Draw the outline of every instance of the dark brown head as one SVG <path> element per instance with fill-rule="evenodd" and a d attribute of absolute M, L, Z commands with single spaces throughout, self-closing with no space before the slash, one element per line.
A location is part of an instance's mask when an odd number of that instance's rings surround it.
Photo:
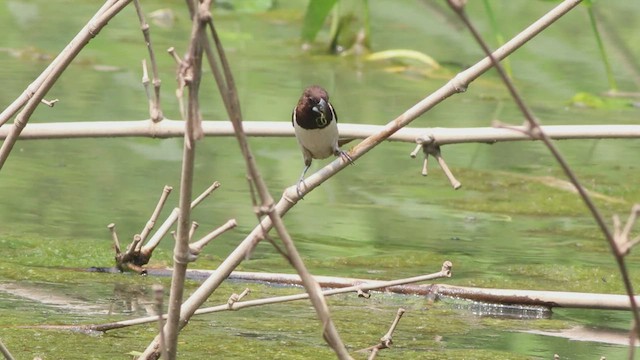
<path fill-rule="evenodd" d="M 321 86 L 313 85 L 306 88 L 301 96 L 297 105 L 294 110 L 292 118 L 292 124 L 294 120 L 300 127 L 307 129 L 314 129 L 323 128 L 330 124 L 331 121 L 337 121 L 337 117 L 333 108 L 329 101 L 329 95 Z"/>

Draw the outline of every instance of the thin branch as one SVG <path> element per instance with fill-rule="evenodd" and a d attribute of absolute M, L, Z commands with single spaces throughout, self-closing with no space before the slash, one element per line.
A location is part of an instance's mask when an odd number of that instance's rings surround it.
<path fill-rule="evenodd" d="M 59 103 L 59 99 L 47 100 L 43 98 L 41 101 L 44 104 L 50 107 L 54 107 L 54 106 L 58 101 Z"/>
<path fill-rule="evenodd" d="M 15 359 L 11 354 L 4 344 L 3 344 L 1 340 L 0 341 L 0 354 L 2 354 L 6 360 L 15 360 Z"/>
<path fill-rule="evenodd" d="M 614 235 L 615 242 L 620 254 L 626 256 L 634 246 L 636 246 L 640 241 L 640 235 L 633 239 L 631 239 L 631 232 L 637 221 L 640 214 L 640 204 L 635 204 L 632 208 L 624 228 L 621 227 L 620 218 L 615 214 L 613 218 L 614 230 Z"/>
<path fill-rule="evenodd" d="M 456 76 L 442 87 L 434 92 L 390 122 L 378 133 L 367 138 L 349 152 L 350 157 L 355 160 L 385 140 L 394 133 L 453 94 L 464 91 L 470 82 L 475 80 L 492 66 L 491 58 L 486 58 Z M 208 298 L 227 277 L 246 257 L 263 237 L 264 232 L 272 228 L 272 221 L 268 216 L 252 231 L 203 283 L 183 304 L 182 311 L 185 320 Z M 574 0 L 561 3 L 495 52 L 494 57 L 501 59 L 507 56 L 543 30 L 577 5 L 580 1 Z M 339 158 L 332 162 L 305 180 L 306 187 L 302 185 L 305 194 L 325 181 L 348 165 Z M 296 185 L 291 185 L 285 192 L 280 200 L 273 208 L 271 213 L 283 216 L 299 199 L 296 189 Z M 156 350 L 157 342 L 153 342 L 144 353 Z M 186 325 L 186 320 L 182 321 L 181 326 Z"/>
<path fill-rule="evenodd" d="M 425 156 L 422 171 L 422 176 L 427 176 L 428 157 L 433 156 L 437 161 L 450 183 L 454 190 L 458 190 L 462 185 L 455 177 L 442 156 L 440 146 L 432 142 L 430 143 L 426 143 L 422 145 L 422 148 Z"/>
<path fill-rule="evenodd" d="M 153 48 L 151 41 L 149 24 L 146 22 L 143 11 L 139 2 L 139 0 L 134 0 L 134 3 L 139 20 L 141 28 L 149 54 L 152 69 L 154 90 L 154 96 L 152 96 L 148 90 L 148 86 L 145 87 L 149 101 L 149 110 L 151 121 L 158 122 L 163 119 L 163 116 L 160 104 L 160 90 L 161 80 L 159 79 L 157 65 Z M 147 74 L 146 61 L 143 62 L 144 73 Z"/>
<path fill-rule="evenodd" d="M 390 348 L 393 343 L 392 338 L 393 333 L 395 330 L 402 316 L 405 312 L 405 309 L 399 308 L 393 321 L 388 331 L 384 336 L 380 338 L 380 343 L 368 348 L 360 350 L 358 351 L 372 351 L 367 360 L 371 360 L 375 359 L 379 350 Z"/>
<path fill-rule="evenodd" d="M 150 232 L 154 227 L 159 215 L 163 208 L 169 195 L 173 189 L 171 186 L 165 185 L 159 200 L 149 220 L 141 232 L 140 235 L 142 242 L 140 243 L 140 247 L 145 240 Z M 140 252 L 140 248 L 136 249 Z"/>
<path fill-rule="evenodd" d="M 179 211 L 176 207 L 170 214 L 156 232 L 142 248 L 141 252 L 145 254 L 151 254 L 157 246 L 162 238 L 167 234 L 174 224 L 178 219 L 179 215 Z M 220 187 L 220 183 L 216 181 L 199 195 L 196 199 L 191 202 L 191 209 L 193 209 L 198 205 L 206 198 L 215 190 Z"/>
<path fill-rule="evenodd" d="M 10 119 L 33 97 L 35 93 L 42 85 L 47 78 L 58 68 L 60 63 L 68 56 L 74 46 L 81 45 L 77 43 L 84 41 L 88 29 L 93 26 L 93 25 L 107 10 L 111 9 L 118 0 L 107 0 L 96 13 L 80 31 L 47 67 L 23 92 L 20 96 L 16 99 L 0 113 L 0 128 Z"/>
<path fill-rule="evenodd" d="M 439 272 L 407 278 L 388 281 L 365 281 L 354 285 L 336 289 L 324 290 L 322 295 L 329 296 L 353 292 L 357 293 L 360 291 L 368 291 L 376 289 L 386 289 L 398 286 L 412 283 L 428 281 L 451 276 L 452 265 L 449 261 L 445 261 L 442 266 Z M 309 298 L 309 293 L 304 293 L 253 300 L 233 302 L 230 307 L 228 302 L 222 305 L 197 309 L 194 311 L 194 315 L 200 315 L 213 313 L 222 311 L 237 310 L 251 307 L 281 303 L 300 300 L 304 300 Z M 137 325 L 149 323 L 157 321 L 157 316 L 151 316 L 135 319 L 125 320 L 113 323 L 93 325 L 84 325 L 80 327 L 73 325 L 73 328 L 88 331 L 107 331 Z M 70 328 L 66 326 L 63 328 Z"/>
<path fill-rule="evenodd" d="M 0 148 L 0 170 L 2 169 L 19 135 L 29 120 L 36 108 L 47 93 L 67 67 L 90 40 L 116 15 L 132 0 L 119 0 L 100 15 L 89 22 L 63 51 L 59 56 L 60 58 L 52 69 L 50 73 L 42 82 L 35 91 L 22 110 L 16 117 L 14 121 L 14 125 Z M 0 117 L 0 124 L 5 122 Z"/>
<path fill-rule="evenodd" d="M 237 223 L 235 219 L 231 219 L 199 240 L 190 244 L 190 252 L 194 255 L 198 255 L 202 250 L 208 243 L 222 234 L 227 231 L 237 226 Z"/>
<path fill-rule="evenodd" d="M 339 359 L 351 359 L 345 346 L 331 318 L 328 307 L 320 288 L 307 269 L 288 232 L 279 214 L 274 209 L 274 202 L 262 177 L 252 154 L 245 134 L 243 129 L 241 112 L 233 76 L 222 45 L 212 20 L 208 19 L 208 27 L 213 39 L 224 75 L 224 80 L 221 75 L 214 57 L 207 44 L 205 49 L 208 59 L 230 118 L 247 167 L 247 173 L 252 181 L 261 200 L 260 212 L 257 214 L 265 213 L 271 220 L 286 250 L 285 257 L 301 276 L 305 288 L 310 295 L 310 299 L 322 324 L 323 336 L 325 340 L 336 354 Z M 268 237 L 268 230 L 263 230 L 263 237 Z M 275 247 L 280 251 L 280 247 Z"/>
<path fill-rule="evenodd" d="M 230 296 L 227 302 L 227 305 L 230 310 L 235 310 L 234 308 L 234 304 L 238 303 L 239 301 L 250 293 L 250 289 L 249 288 L 245 288 L 245 290 L 240 294 L 235 294 L 235 293 Z"/>
<path fill-rule="evenodd" d="M 466 14 L 463 5 L 453 0 L 447 0 L 451 7 L 465 24 L 472 34 L 477 42 L 482 48 L 499 74 L 510 93 L 513 99 L 525 117 L 530 128 L 529 135 L 533 138 L 540 139 L 549 150 L 566 175 L 577 190 L 581 198 L 592 215 L 606 239 L 610 247 L 612 253 L 616 261 L 631 305 L 635 326 L 636 327 L 640 325 L 640 315 L 636 301 L 633 286 L 625 264 L 624 253 L 618 248 L 615 237 L 607 225 L 603 217 L 593 201 L 553 142 L 544 132 L 538 120 L 533 114 L 519 94 L 512 81 L 506 74 L 498 59 L 492 53 L 480 34 L 473 25 Z M 579 4 L 581 0 L 567 0 L 563 3 L 570 3 L 574 6 Z M 630 340 L 630 349 L 633 349 L 633 345 L 635 341 L 632 337 Z"/>
<path fill-rule="evenodd" d="M 117 256 L 121 253 L 121 248 L 119 240 L 115 229 L 115 225 L 114 223 L 110 223 L 107 227 L 109 229 L 112 236 L 112 239 L 114 243 L 114 248 Z"/>

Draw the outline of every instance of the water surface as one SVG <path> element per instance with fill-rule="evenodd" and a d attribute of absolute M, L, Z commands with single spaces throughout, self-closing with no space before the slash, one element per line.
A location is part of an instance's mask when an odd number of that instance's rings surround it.
<path fill-rule="evenodd" d="M 573 194 L 553 187 L 546 178 L 565 178 L 541 143 L 524 142 L 489 145 L 481 144 L 450 145 L 442 150 L 463 188 L 454 192 L 440 170 L 434 167 L 427 178 L 420 176 L 421 162 L 408 157 L 412 144 L 384 143 L 314 191 L 286 215 L 285 222 L 310 270 L 315 274 L 390 279 L 438 271 L 445 259 L 454 262 L 454 276 L 443 283 L 484 287 L 623 293 L 618 271 L 604 239 L 580 200 Z M 121 239 L 141 231 L 165 183 L 177 188 L 163 216 L 177 203 L 182 139 L 117 138 L 37 141 L 19 141 L 0 175 L 0 283 L 52 294 L 69 308 L 0 291 L 0 337 L 17 358 L 122 358 L 132 351 L 141 351 L 154 335 L 155 326 L 149 325 L 95 336 L 38 329 L 15 329 L 17 325 L 102 323 L 146 314 L 152 303 L 151 284 L 170 285 L 167 279 L 75 272 L 67 269 L 112 265 L 111 239 L 105 225 L 115 221 Z M 298 39 L 305 4 L 280 0 L 272 10 L 252 13 L 215 10 L 214 15 L 233 68 L 245 120 L 288 122 L 292 107 L 306 84 L 317 83 L 328 89 L 341 122 L 385 124 L 482 56 L 449 11 L 438 5 L 410 1 L 370 2 L 374 50 L 408 48 L 425 52 L 447 66 L 428 79 L 413 72 L 397 74 L 386 71 L 389 65 L 323 54 L 320 41 L 311 53 L 303 53 Z M 550 319 L 530 320 L 484 318 L 445 302 L 432 304 L 422 298 L 380 294 L 367 301 L 345 294 L 328 300 L 335 322 L 351 351 L 371 346 L 385 333 L 399 306 L 408 309 L 394 337 L 395 349 L 383 352 L 386 358 L 522 358 L 551 359 L 556 352 L 565 359 L 626 357 L 627 347 L 531 334 L 525 330 L 551 330 L 583 326 L 621 331 L 629 328 L 630 318 L 625 312 L 556 310 Z M 602 93 L 608 86 L 584 10 L 580 7 L 515 54 L 511 61 L 516 84 L 544 124 L 637 124 L 638 110 L 630 105 L 604 111 L 571 106 L 570 98 L 578 92 Z M 131 7 L 111 22 L 78 57 L 46 97 L 61 99 L 54 108 L 40 107 L 31 119 L 32 123 L 147 119 L 147 102 L 141 84 L 140 61 L 146 54 L 135 13 Z M 193 320 L 181 338 L 180 356 L 195 359 L 213 353 L 222 357 L 261 353 L 264 358 L 330 358 L 310 304 L 303 302 L 206 316 Z M 40 72 L 97 9 L 92 2 L 7 1 L 0 5 L 0 28 L 3 34 L 0 56 L 0 106 L 7 106 Z M 240 153 L 234 138 L 206 138 L 198 144 L 194 192 L 200 192 L 216 179 L 223 186 L 192 215 L 207 230 L 235 217 L 240 225 L 208 247 L 194 267 L 213 269 L 256 226 Z M 624 215 L 640 195 L 635 179 L 640 168 L 638 140 L 561 141 L 558 145 L 586 187 L 617 201 L 596 201 L 607 220 L 615 213 Z M 411 126 L 457 127 L 488 126 L 493 118 L 519 125 L 523 119 L 492 71 L 472 85 L 465 94 L 452 97 L 418 119 Z M 640 55 L 636 32 L 627 32 L 624 24 L 639 22 L 637 2 L 612 1 L 597 5 L 611 43 L 612 61 L 621 90 L 636 91 L 640 77 L 622 54 Z M 184 7 L 168 2 L 144 3 L 146 13 L 170 7 L 177 18 L 172 28 L 151 28 L 162 78 L 162 106 L 168 118 L 179 119 L 175 95 L 175 64 L 163 51 L 170 46 L 185 52 L 190 26 Z M 251 139 L 251 147 L 274 198 L 296 181 L 303 164 L 295 138 Z M 508 3 L 496 13 L 507 36 L 515 33 L 550 8 L 551 2 Z M 289 266 L 268 244 L 261 244 L 242 270 L 292 272 Z M 205 119 L 226 119 L 211 75 L 206 71 L 202 89 L 202 111 Z M 149 265 L 160 268 L 171 264 L 172 241 L 167 236 Z M 210 298 L 210 304 L 224 303 L 231 292 L 240 292 L 247 284 L 225 284 Z M 250 283 L 255 298 L 301 291 Z M 489 27 L 481 6 L 473 3 L 470 13 L 489 37 Z M 637 255 L 629 255 L 631 275 L 638 279 Z M 317 170 L 328 161 L 315 161 L 312 170 Z M 198 285 L 190 281 L 188 293 Z"/>

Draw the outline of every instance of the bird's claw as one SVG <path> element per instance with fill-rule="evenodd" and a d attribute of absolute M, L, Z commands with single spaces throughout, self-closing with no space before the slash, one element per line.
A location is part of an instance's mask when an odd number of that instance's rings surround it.
<path fill-rule="evenodd" d="M 354 163 L 352 158 L 347 152 L 343 150 L 339 150 L 338 152 L 338 156 L 344 161 L 350 164 L 350 165 L 354 165 Z"/>
<path fill-rule="evenodd" d="M 298 183 L 297 182 L 296 190 L 297 194 L 300 199 L 303 199 L 303 196 L 301 190 L 301 184 L 303 183 L 303 179 L 300 179 Z"/>

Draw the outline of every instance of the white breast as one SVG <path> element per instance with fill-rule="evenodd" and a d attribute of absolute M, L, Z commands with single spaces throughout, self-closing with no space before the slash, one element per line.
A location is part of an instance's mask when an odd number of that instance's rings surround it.
<path fill-rule="evenodd" d="M 323 159 L 333 155 L 335 150 L 338 149 L 338 128 L 335 120 L 333 120 L 325 128 L 319 129 L 307 129 L 301 128 L 294 120 L 294 128 L 296 137 L 301 147 L 309 152 L 313 158 L 319 159 Z"/>

